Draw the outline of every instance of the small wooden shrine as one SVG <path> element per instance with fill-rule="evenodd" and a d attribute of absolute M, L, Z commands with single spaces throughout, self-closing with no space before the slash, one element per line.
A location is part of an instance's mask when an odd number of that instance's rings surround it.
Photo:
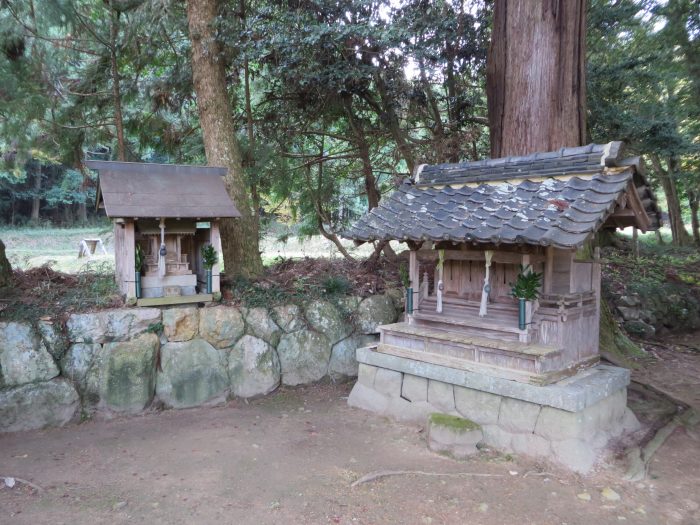
<path fill-rule="evenodd" d="M 640 158 L 622 159 L 619 141 L 603 145 L 591 145 L 552 152 L 458 164 L 423 165 L 399 189 L 359 221 L 344 235 L 358 242 L 397 240 L 406 242 L 410 249 L 410 285 L 406 321 L 380 327 L 381 334 L 377 352 L 527 383 L 546 385 L 599 362 L 600 272 L 599 252 L 590 242 L 599 229 L 633 226 L 643 231 L 659 228 L 660 214 L 655 199 L 645 179 Z M 519 320 L 518 302 L 511 295 L 511 286 L 524 266 L 543 275 L 539 299 L 528 304 L 524 326 Z"/>
<path fill-rule="evenodd" d="M 99 172 L 96 203 L 114 223 L 115 275 L 120 291 L 129 299 L 136 298 L 139 305 L 170 304 L 211 301 L 214 293 L 220 292 L 221 244 L 219 230 L 220 219 L 241 217 L 223 183 L 226 168 L 104 161 L 87 161 L 86 166 Z M 202 252 L 210 244 L 218 255 L 218 262 L 211 269 L 211 289 L 207 292 L 207 270 Z M 136 260 L 141 258 L 141 268 L 136 268 Z"/>

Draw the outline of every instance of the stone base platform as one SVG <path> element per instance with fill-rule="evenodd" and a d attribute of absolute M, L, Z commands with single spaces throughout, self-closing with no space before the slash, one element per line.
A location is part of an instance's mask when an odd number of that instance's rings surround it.
<path fill-rule="evenodd" d="M 401 420 L 425 424 L 429 414 L 437 412 L 463 417 L 481 425 L 484 442 L 497 449 L 549 460 L 581 473 L 587 473 L 602 456 L 611 440 L 639 428 L 638 420 L 627 407 L 627 386 L 630 380 L 629 370 L 602 364 L 583 371 L 574 376 L 546 386 L 537 386 L 381 353 L 370 346 L 356 350 L 359 367 L 358 380 L 348 399 L 349 405 Z"/>

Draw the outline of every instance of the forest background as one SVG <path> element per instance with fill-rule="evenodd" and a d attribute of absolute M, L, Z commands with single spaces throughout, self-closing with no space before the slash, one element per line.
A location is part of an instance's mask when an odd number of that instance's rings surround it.
<path fill-rule="evenodd" d="M 216 62 L 222 63 L 240 159 L 242 180 L 261 233 L 270 222 L 286 224 L 278 238 L 283 242 L 288 235 L 323 235 L 349 257 L 337 235 L 346 224 L 373 207 L 419 164 L 478 160 L 490 156 L 486 95 L 486 62 L 493 9 L 492 1 L 304 1 L 198 1 L 215 7 Z M 86 159 L 206 164 L 193 71 L 192 35 L 185 3 L 168 0 L 0 0 L 0 225 L 81 226 L 101 220 L 94 209 L 95 175 L 83 165 Z M 691 0 L 590 0 L 587 13 L 587 142 L 626 141 L 628 154 L 645 154 L 649 177 L 665 204 L 674 245 L 700 244 L 698 209 L 700 188 L 700 7 Z"/>

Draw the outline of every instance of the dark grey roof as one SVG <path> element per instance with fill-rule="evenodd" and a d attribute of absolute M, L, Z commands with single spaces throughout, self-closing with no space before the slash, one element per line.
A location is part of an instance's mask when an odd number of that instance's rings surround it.
<path fill-rule="evenodd" d="M 591 145 L 580 148 L 567 148 L 555 152 L 459 164 L 446 164 L 420 167 L 416 181 L 408 181 L 349 229 L 343 236 L 360 241 L 387 240 L 479 242 L 486 243 L 522 243 L 567 248 L 578 247 L 603 225 L 619 204 L 622 194 L 632 188 L 637 188 L 626 197 L 643 206 L 641 196 L 648 197 L 646 217 L 632 219 L 650 229 L 658 225 L 658 209 L 635 164 L 616 161 L 621 144 L 611 143 L 607 145 Z"/>
<path fill-rule="evenodd" d="M 241 216 L 227 193 L 222 176 L 226 174 L 226 168 L 178 165 L 101 161 L 87 161 L 86 166 L 99 172 L 97 199 L 98 206 L 103 203 L 108 217 L 133 218 L 233 218 Z"/>

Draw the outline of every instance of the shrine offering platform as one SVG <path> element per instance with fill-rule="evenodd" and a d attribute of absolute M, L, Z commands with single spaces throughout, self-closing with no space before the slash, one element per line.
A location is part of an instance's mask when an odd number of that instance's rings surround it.
<path fill-rule="evenodd" d="M 630 372 L 626 369 L 600 364 L 581 371 L 574 375 L 546 385 L 535 385 L 473 370 L 448 366 L 381 352 L 380 345 L 357 349 L 359 368 L 358 380 L 348 399 L 349 405 L 401 420 L 424 424 L 429 414 L 436 412 L 464 417 L 482 426 L 485 444 L 501 450 L 537 457 L 560 464 L 578 472 L 587 473 L 607 451 L 611 441 L 639 428 L 638 422 L 626 405 Z"/>

